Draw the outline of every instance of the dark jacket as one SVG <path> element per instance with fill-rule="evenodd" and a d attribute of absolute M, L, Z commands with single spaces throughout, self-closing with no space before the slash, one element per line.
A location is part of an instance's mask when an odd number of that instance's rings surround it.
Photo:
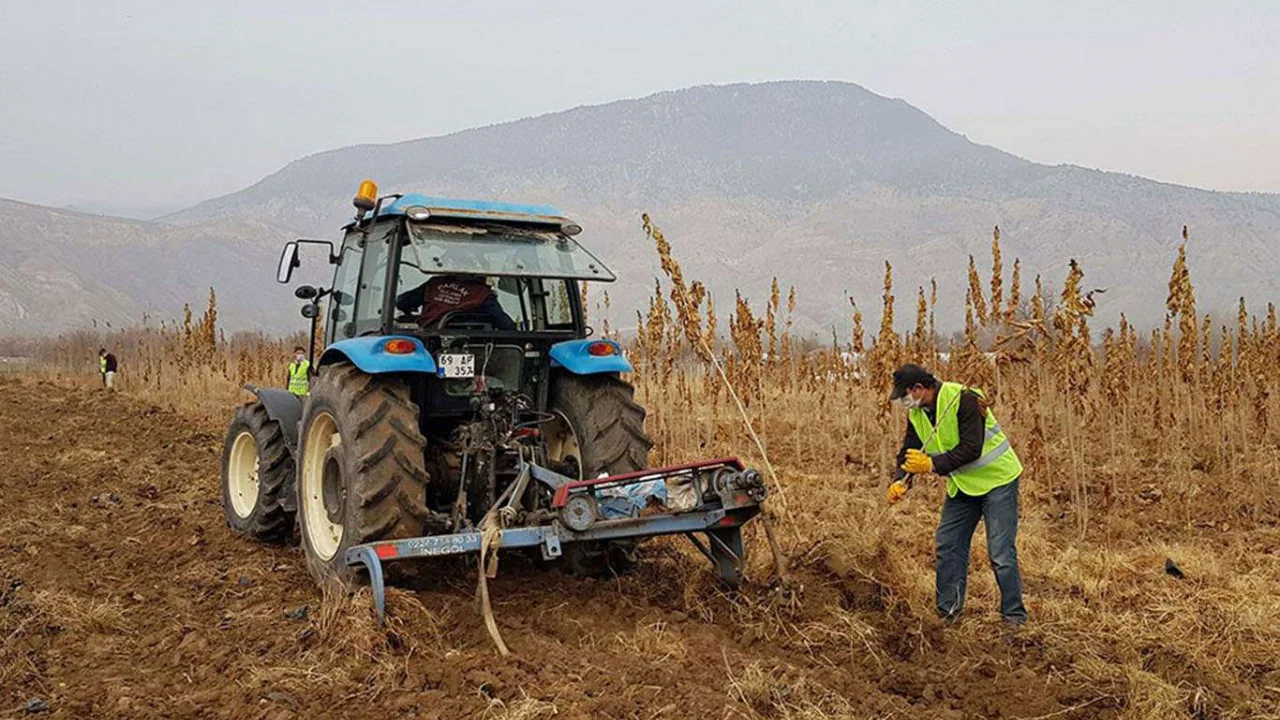
<path fill-rule="evenodd" d="M 422 307 L 418 322 L 424 327 L 433 327 L 450 312 L 469 313 L 488 318 L 495 329 L 503 331 L 515 331 L 518 327 L 505 312 L 493 290 L 480 278 L 456 278 L 449 276 L 436 276 L 421 285 L 397 296 L 396 307 L 400 312 L 411 313 Z"/>
<path fill-rule="evenodd" d="M 981 457 L 985 434 L 985 419 L 977 394 L 968 389 L 961 392 L 957 413 L 959 436 L 959 443 L 949 451 L 931 456 L 936 474 L 945 476 L 964 465 Z M 897 471 L 894 479 L 900 479 L 906 475 L 901 469 L 908 449 L 921 449 L 923 445 L 922 439 L 918 437 L 914 427 L 908 419 L 904 440 L 897 456 Z M 932 405 L 921 408 L 936 427 L 936 407 Z"/>
<path fill-rule="evenodd" d="M 105 367 L 104 372 L 118 372 L 116 357 L 111 353 L 107 353 L 105 356 Z"/>

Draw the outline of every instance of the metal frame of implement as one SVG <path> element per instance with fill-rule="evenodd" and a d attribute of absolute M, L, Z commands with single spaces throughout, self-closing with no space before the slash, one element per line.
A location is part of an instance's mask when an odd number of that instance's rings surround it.
<path fill-rule="evenodd" d="M 706 461 L 576 481 L 534 464 L 522 463 L 519 469 L 553 491 L 552 509 L 557 515 L 547 524 L 504 528 L 494 548 L 541 547 L 543 558 L 549 560 L 561 556 L 564 543 L 610 540 L 684 534 L 715 567 L 724 581 L 735 586 L 741 580 L 744 555 L 741 527 L 758 514 L 768 491 L 761 475 L 732 457 Z M 479 553 L 482 543 L 483 531 L 477 530 L 459 533 L 375 542 L 351 547 L 344 553 L 347 566 L 365 566 L 380 622 L 385 618 L 385 590 L 383 562 Z M 677 511 L 610 519 L 603 517 L 598 506 L 598 491 L 657 480 L 690 486 L 695 501 L 692 507 Z M 706 534 L 706 544 L 694 533 Z"/>

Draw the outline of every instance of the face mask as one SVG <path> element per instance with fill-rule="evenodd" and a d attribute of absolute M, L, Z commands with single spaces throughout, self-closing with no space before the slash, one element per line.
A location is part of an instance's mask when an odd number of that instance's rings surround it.
<path fill-rule="evenodd" d="M 912 409 L 919 408 L 921 404 L 918 399 L 909 394 L 907 394 L 897 400 L 898 404 L 905 409 Z"/>
<path fill-rule="evenodd" d="M 302 354 L 297 354 L 294 359 L 298 362 L 302 362 L 305 358 L 306 357 Z"/>

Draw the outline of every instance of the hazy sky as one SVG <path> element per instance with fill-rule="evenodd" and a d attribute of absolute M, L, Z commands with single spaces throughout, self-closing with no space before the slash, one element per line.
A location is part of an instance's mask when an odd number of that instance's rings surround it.
<path fill-rule="evenodd" d="M 1067 162 L 1211 188 L 1280 191 L 1280 1 L 969 2 L 717 2 L 649 0 L 645 3 L 525 1 L 484 2 L 232 1 L 41 2 L 0 0 L 0 196 L 47 204 L 135 211 L 187 204 L 239 189 L 306 154 L 357 143 L 402 140 L 698 84 L 801 78 L 847 80 L 915 105 L 972 139 L 1042 162 Z"/>

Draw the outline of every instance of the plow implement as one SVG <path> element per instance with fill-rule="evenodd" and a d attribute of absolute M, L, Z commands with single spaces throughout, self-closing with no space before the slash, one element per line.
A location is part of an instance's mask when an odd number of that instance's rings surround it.
<path fill-rule="evenodd" d="M 511 491 L 503 494 L 474 531 L 373 542 L 347 548 L 344 558 L 347 565 L 366 569 L 380 621 L 385 618 L 384 563 L 476 553 L 481 555 L 503 548 L 540 548 L 544 561 L 560 557 L 567 543 L 639 539 L 667 535 L 684 535 L 711 563 L 725 583 L 735 587 L 741 580 L 745 557 L 741 527 L 758 514 L 768 493 L 763 477 L 733 457 L 581 480 L 574 480 L 531 462 L 521 462 Z M 551 496 L 550 510 L 527 512 L 511 499 L 520 497 L 529 483 L 539 483 Z"/>

